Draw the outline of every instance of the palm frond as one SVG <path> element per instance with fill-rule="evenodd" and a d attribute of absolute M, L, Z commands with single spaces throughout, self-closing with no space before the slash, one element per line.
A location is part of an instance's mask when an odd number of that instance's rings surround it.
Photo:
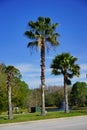
<path fill-rule="evenodd" d="M 31 29 L 35 29 L 35 22 L 31 21 L 28 23 L 28 25 L 30 28 Z"/>
<path fill-rule="evenodd" d="M 68 84 L 66 85 L 71 85 L 71 80 L 67 78 L 66 83 Z"/>
<path fill-rule="evenodd" d="M 35 39 L 35 36 L 33 32 L 31 31 L 26 31 L 25 34 L 28 38 L 33 39 Z"/>
<path fill-rule="evenodd" d="M 29 42 L 27 46 L 28 47 L 34 48 L 32 47 L 37 46 L 38 46 L 38 42 L 36 41 L 32 41 L 34 42 Z"/>
<path fill-rule="evenodd" d="M 56 70 L 58 69 L 53 69 L 52 72 L 52 74 L 57 75 L 61 75 L 61 71 Z"/>
<path fill-rule="evenodd" d="M 58 37 L 57 33 L 52 35 L 51 35 L 45 39 L 48 41 L 46 42 L 50 42 L 52 46 L 56 46 L 60 44 L 59 43 L 57 40 L 57 35 Z"/>
<path fill-rule="evenodd" d="M 51 23 L 51 21 L 49 17 L 45 18 L 45 24 L 46 24 L 50 25 Z"/>
<path fill-rule="evenodd" d="M 60 24 L 56 23 L 54 24 L 52 24 L 51 27 L 52 31 L 55 31 L 56 27 Z"/>

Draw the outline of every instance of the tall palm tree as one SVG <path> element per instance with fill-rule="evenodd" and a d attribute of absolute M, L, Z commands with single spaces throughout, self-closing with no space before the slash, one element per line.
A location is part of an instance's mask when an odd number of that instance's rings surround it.
<path fill-rule="evenodd" d="M 21 75 L 20 74 L 19 70 L 17 69 L 13 66 L 7 66 L 5 70 L 5 72 L 7 76 L 7 85 L 8 99 L 8 119 L 10 119 L 10 121 L 13 117 L 12 112 L 12 108 L 11 95 L 11 94 L 12 80 L 16 78 L 14 77 L 20 78 Z"/>
<path fill-rule="evenodd" d="M 45 115 L 45 101 L 44 94 L 45 80 L 45 76 L 44 72 L 45 68 L 45 49 L 47 46 L 47 49 L 50 49 L 50 46 L 56 46 L 60 43 L 57 40 L 57 39 L 59 35 L 58 33 L 55 33 L 56 28 L 58 25 L 58 23 L 52 24 L 51 23 L 51 19 L 49 17 L 43 18 L 45 17 L 38 17 L 37 21 L 35 22 L 31 21 L 28 23 L 29 29 L 29 30 L 25 32 L 25 34 L 28 38 L 32 40 L 32 41 L 28 43 L 27 47 L 31 48 L 35 47 L 39 47 L 40 48 L 41 58 L 41 94 L 42 104 L 41 115 Z M 51 44 L 48 44 L 49 43 Z"/>
<path fill-rule="evenodd" d="M 79 76 L 80 75 L 80 71 L 79 73 L 80 68 L 78 64 L 75 64 L 75 63 L 77 60 L 77 58 L 72 56 L 68 53 L 63 53 L 61 54 L 56 56 L 53 60 L 51 66 L 52 70 L 52 74 L 57 75 L 61 75 L 62 74 L 64 78 L 64 93 L 65 107 L 65 113 L 68 113 L 69 112 L 68 105 L 68 96 L 67 89 L 67 85 L 71 84 L 71 80 L 70 79 L 74 77 L 72 76 L 76 76 L 74 75 Z"/>

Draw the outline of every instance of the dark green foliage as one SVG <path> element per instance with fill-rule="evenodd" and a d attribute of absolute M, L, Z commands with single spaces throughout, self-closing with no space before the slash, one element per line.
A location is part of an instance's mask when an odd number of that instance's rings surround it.
<path fill-rule="evenodd" d="M 45 98 L 46 102 L 45 100 L 46 106 L 46 107 L 51 106 L 55 106 L 59 108 L 60 107 L 63 100 L 63 96 L 64 92 L 63 91 L 63 87 L 61 86 L 62 87 L 58 86 L 48 86 L 46 90 L 45 91 Z"/>
<path fill-rule="evenodd" d="M 5 87 L 1 87 L 0 85 L 0 111 L 7 111 L 7 89 Z"/>
<path fill-rule="evenodd" d="M 84 82 L 76 82 L 73 86 L 71 91 L 70 100 L 72 106 L 78 106 L 76 107 L 85 106 L 87 105 L 87 84 Z"/>
<path fill-rule="evenodd" d="M 27 98 L 28 98 L 29 90 L 28 86 L 24 81 L 18 80 L 17 79 L 15 87 L 12 88 L 12 102 L 14 107 L 26 108 Z"/>
<path fill-rule="evenodd" d="M 55 106 L 55 100 L 54 93 L 52 93 L 46 92 L 45 95 L 45 103 L 46 107 L 51 106 Z"/>
<path fill-rule="evenodd" d="M 6 111 L 7 109 L 7 91 L 6 80 L 6 76 L 4 72 L 5 72 L 5 65 L 4 64 L 0 64 L 0 111 Z"/>

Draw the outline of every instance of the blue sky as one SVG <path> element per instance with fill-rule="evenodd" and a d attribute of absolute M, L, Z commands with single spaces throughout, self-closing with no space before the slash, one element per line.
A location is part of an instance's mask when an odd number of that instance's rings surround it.
<path fill-rule="evenodd" d="M 40 54 L 39 50 L 38 52 L 33 51 L 31 56 L 28 47 L 27 49 L 27 44 L 29 40 L 25 35 L 24 37 L 24 33 L 27 29 L 28 28 L 27 23 L 32 20 L 32 21 L 36 21 L 39 16 L 48 17 L 50 17 L 53 23 L 59 22 L 59 26 L 56 31 L 61 35 L 59 39 L 60 44 L 55 51 L 50 50 L 48 54 L 46 52 L 46 71 L 45 69 L 46 77 L 46 85 L 62 85 L 63 83 L 63 79 L 61 76 L 57 76 L 51 75 L 50 65 L 54 56 L 63 52 L 68 52 L 72 55 L 78 58 L 78 62 L 76 62 L 80 65 L 81 69 L 81 74 L 79 78 L 75 77 L 72 79 L 72 83 L 74 83 L 77 81 L 87 81 L 86 77 L 87 69 L 87 4 L 86 0 L 0 0 L 0 60 L 1 64 L 2 62 L 7 65 L 13 65 L 19 69 L 22 74 L 22 80 L 23 80 L 28 83 L 30 88 L 32 88 L 39 87 L 40 83 Z"/>

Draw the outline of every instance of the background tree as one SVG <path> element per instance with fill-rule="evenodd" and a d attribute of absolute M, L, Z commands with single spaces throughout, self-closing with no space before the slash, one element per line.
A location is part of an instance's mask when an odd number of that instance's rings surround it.
<path fill-rule="evenodd" d="M 7 107 L 7 91 L 6 80 L 6 76 L 4 72 L 5 72 L 5 67 L 6 67 L 2 62 L 0 65 L 0 112 L 8 110 L 6 109 Z"/>
<path fill-rule="evenodd" d="M 63 100 L 63 86 L 48 86 L 46 90 L 45 91 L 46 105 L 46 107 L 50 106 L 53 107 L 51 106 L 56 107 L 60 108 Z"/>
<path fill-rule="evenodd" d="M 11 90 L 12 84 L 12 80 L 14 80 L 16 76 L 18 78 L 19 77 L 20 79 L 20 73 L 18 69 L 17 69 L 13 66 L 7 66 L 5 70 L 5 72 L 7 76 L 7 85 L 8 99 L 8 119 L 12 119 L 13 118 L 12 111 L 12 104 L 11 99 L 12 101 L 11 96 Z"/>
<path fill-rule="evenodd" d="M 18 79 L 15 79 L 15 83 L 13 84 L 12 91 L 12 101 L 13 107 L 18 107 L 23 109 L 26 108 L 27 104 L 26 106 L 29 94 L 29 90 L 28 86 L 25 82 L 20 80 L 21 79 L 16 78 Z"/>
<path fill-rule="evenodd" d="M 45 94 L 45 99 L 46 99 L 45 103 L 46 107 L 50 107 L 55 106 L 55 98 L 54 94 L 55 96 L 54 92 L 50 92 L 46 91 Z M 56 96 L 56 98 L 57 98 L 57 97 Z"/>
<path fill-rule="evenodd" d="M 36 107 L 36 109 L 40 107 L 41 107 L 41 98 L 40 94 L 41 96 L 40 88 L 36 88 L 34 89 L 30 89 L 28 98 L 27 103 L 27 107 L 30 112 L 32 107 Z"/>
<path fill-rule="evenodd" d="M 44 115 L 45 115 L 45 103 L 44 94 L 45 80 L 45 76 L 44 72 L 45 68 L 45 49 L 47 46 L 47 49 L 50 49 L 50 46 L 57 46 L 59 44 L 57 40 L 57 37 L 60 35 L 57 33 L 55 33 L 56 28 L 58 25 L 58 23 L 53 24 L 52 25 L 51 20 L 49 17 L 43 18 L 45 17 L 38 17 L 37 21 L 35 22 L 31 21 L 28 23 L 29 29 L 29 30 L 25 32 L 25 35 L 29 37 L 28 38 L 32 40 L 33 41 L 29 42 L 27 47 L 31 48 L 35 47 L 39 47 L 41 55 L 41 93 L 42 105 L 41 114 Z M 48 44 L 49 43 L 51 44 Z"/>
<path fill-rule="evenodd" d="M 64 93 L 65 107 L 65 113 L 68 113 L 69 109 L 68 111 L 68 96 L 67 89 L 67 85 L 71 84 L 71 80 L 69 79 L 73 78 L 74 75 L 79 76 L 80 74 L 79 69 L 80 71 L 80 67 L 78 66 L 79 65 L 74 63 L 77 61 L 77 58 L 72 56 L 68 53 L 63 53 L 61 54 L 56 56 L 53 60 L 51 66 L 52 70 L 52 74 L 57 75 L 61 75 L 62 74 L 64 78 Z"/>
<path fill-rule="evenodd" d="M 75 82 L 77 83 L 73 84 L 70 96 L 70 100 L 72 107 L 77 106 L 75 107 L 79 107 L 86 106 L 87 104 L 87 84 L 84 82 Z"/>

